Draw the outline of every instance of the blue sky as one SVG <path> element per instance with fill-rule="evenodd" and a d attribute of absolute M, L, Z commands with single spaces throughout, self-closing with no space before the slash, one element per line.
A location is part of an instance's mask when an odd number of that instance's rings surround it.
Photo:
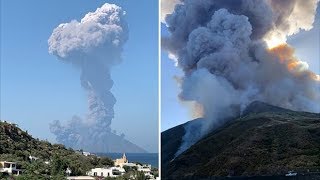
<path fill-rule="evenodd" d="M 124 48 L 122 63 L 111 70 L 114 83 L 112 91 L 117 100 L 115 107 L 115 118 L 112 123 L 112 128 L 125 134 L 127 139 L 151 152 L 158 152 L 158 28 L 158 1 L 142 0 L 138 4 L 131 0 L 95 1 L 61 0 L 49 1 L 35 0 L 31 1 L 3 0 L 1 4 L 1 98 L 0 119 L 17 123 L 21 128 L 27 130 L 35 137 L 55 142 L 55 136 L 50 133 L 48 124 L 53 120 L 68 121 L 74 114 L 84 117 L 87 112 L 87 96 L 80 84 L 80 71 L 69 64 L 65 64 L 57 60 L 55 56 L 49 55 L 47 41 L 54 28 L 61 23 L 68 22 L 74 19 L 79 21 L 88 11 L 94 11 L 104 3 L 114 3 L 122 7 L 127 13 L 127 20 L 129 27 L 129 39 Z"/>
<path fill-rule="evenodd" d="M 161 119 L 161 132 L 170 128 L 186 122 L 193 119 L 192 118 L 185 105 L 182 105 L 178 100 L 178 95 L 180 90 L 173 76 L 182 76 L 183 74 L 179 68 L 174 66 L 174 62 L 168 58 L 168 55 L 164 50 L 161 54 L 161 69 L 162 73 L 161 78 L 162 78 L 161 87 Z M 320 74 L 320 56 L 319 52 L 320 46 L 320 9 L 318 5 L 314 28 L 309 31 L 302 31 L 299 33 L 288 38 L 287 43 L 295 48 L 296 55 L 299 59 L 308 63 L 309 65 L 309 69 L 315 73 Z M 161 23 L 161 32 L 162 36 L 168 36 L 169 34 L 165 24 Z"/>

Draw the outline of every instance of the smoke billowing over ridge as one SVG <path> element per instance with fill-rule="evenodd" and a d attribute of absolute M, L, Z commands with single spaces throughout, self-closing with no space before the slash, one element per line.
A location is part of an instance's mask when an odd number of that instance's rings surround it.
<path fill-rule="evenodd" d="M 286 44 L 287 37 L 303 30 L 310 30 L 314 21 L 318 0 L 286 0 L 282 1 L 272 0 L 205 0 L 201 1 L 195 0 L 185 0 L 175 6 L 174 11 L 165 17 L 170 36 L 162 38 L 162 46 L 177 62 L 177 66 L 184 71 L 184 75 L 181 79 L 181 92 L 178 97 L 184 101 L 192 101 L 202 105 L 204 124 L 199 128 L 200 134 L 196 137 L 191 137 L 194 133 L 186 133 L 183 144 L 177 154 L 184 151 L 209 131 L 223 124 L 227 118 L 239 115 L 244 108 L 251 102 L 259 100 L 274 105 L 298 111 L 320 112 L 320 80 L 319 76 L 308 70 L 308 65 L 295 57 L 293 48 Z M 193 139 L 192 143 L 188 139 Z"/>
<path fill-rule="evenodd" d="M 113 109 L 116 99 L 110 91 L 113 85 L 110 72 L 112 66 L 121 63 L 121 55 L 123 47 L 128 38 L 128 29 L 127 24 L 124 19 L 125 13 L 122 8 L 116 5 L 107 3 L 93 12 L 89 12 L 82 18 L 80 22 L 74 20 L 68 23 L 64 23 L 55 28 L 48 41 L 49 47 L 49 53 L 55 55 L 62 61 L 70 63 L 74 65 L 81 70 L 81 76 L 80 78 L 82 87 L 87 91 L 88 97 L 88 107 L 89 111 L 88 116 L 82 119 L 76 116 L 65 125 L 61 125 L 59 121 L 53 122 L 50 126 L 51 131 L 57 136 L 57 141 L 61 142 L 70 147 L 99 152 L 122 152 L 124 148 L 129 148 L 125 145 L 130 143 L 123 139 L 123 135 L 119 136 L 112 132 L 110 126 L 115 113 Z"/>

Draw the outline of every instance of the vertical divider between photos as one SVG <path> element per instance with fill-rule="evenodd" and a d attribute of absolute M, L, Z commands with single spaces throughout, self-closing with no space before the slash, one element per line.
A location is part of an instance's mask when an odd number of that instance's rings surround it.
<path fill-rule="evenodd" d="M 158 149 L 158 168 L 159 178 L 161 179 L 161 141 L 161 20 L 160 22 L 161 14 L 161 0 L 158 0 L 158 144 L 159 142 Z"/>

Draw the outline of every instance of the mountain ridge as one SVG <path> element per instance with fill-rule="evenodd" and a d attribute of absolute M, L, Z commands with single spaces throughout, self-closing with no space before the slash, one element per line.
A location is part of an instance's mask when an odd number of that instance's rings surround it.
<path fill-rule="evenodd" d="M 263 102 L 259 101 L 253 101 L 246 107 L 242 113 L 242 116 L 244 116 L 251 113 L 255 113 L 272 112 L 276 112 L 293 111 L 291 110 L 276 106 Z"/>
<path fill-rule="evenodd" d="M 320 168 L 320 113 L 299 112 L 285 109 L 260 102 L 252 102 L 245 110 L 240 117 L 228 122 L 223 126 L 211 132 L 204 137 L 184 152 L 169 162 L 163 161 L 162 176 L 165 179 L 169 179 L 189 177 L 236 176 L 273 175 L 282 174 L 289 170 L 295 170 L 306 171 L 306 169 Z M 174 135 L 174 128 L 171 128 L 171 135 Z"/>

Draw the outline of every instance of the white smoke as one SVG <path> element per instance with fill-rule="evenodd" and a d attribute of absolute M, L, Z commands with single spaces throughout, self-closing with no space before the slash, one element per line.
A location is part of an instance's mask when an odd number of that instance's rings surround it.
<path fill-rule="evenodd" d="M 224 124 L 226 120 L 240 115 L 241 111 L 250 103 L 257 100 L 282 107 L 300 111 L 320 112 L 320 82 L 312 72 L 308 71 L 306 64 L 296 60 L 292 48 L 286 45 L 269 51 L 266 40 L 275 31 L 280 32 L 285 37 L 298 32 L 301 29 L 310 29 L 314 20 L 315 7 L 309 7 L 317 4 L 315 0 L 310 0 L 301 7 L 296 6 L 302 6 L 300 1 L 273 1 L 267 0 L 263 1 L 249 0 L 206 0 L 202 1 L 192 0 L 186 0 L 181 4 L 177 5 L 174 12 L 166 17 L 166 24 L 170 33 L 169 37 L 163 38 L 163 48 L 176 57 L 179 66 L 184 72 L 181 88 L 180 98 L 185 101 L 195 101 L 203 106 L 204 124 L 197 129 L 200 133 L 195 132 L 195 128 L 185 128 L 187 132 L 183 138 L 184 142 L 176 155 L 184 151 L 208 132 Z M 291 18 L 299 14 L 307 16 L 305 21 Z M 287 29 L 283 28 L 289 23 L 295 23 Z M 312 11 L 307 13 L 298 12 L 307 10 Z M 287 10 L 289 6 L 295 7 Z M 200 134 L 196 138 L 195 134 Z"/>
<path fill-rule="evenodd" d="M 193 144 L 198 141 L 201 137 L 213 128 L 219 126 L 224 123 L 224 120 L 233 116 L 234 112 L 234 109 L 230 108 L 229 109 L 230 105 L 234 105 L 239 104 L 238 96 L 240 93 L 235 90 L 230 83 L 223 78 L 214 75 L 208 72 L 208 69 L 200 68 L 183 81 L 182 88 L 184 91 L 180 95 L 183 100 L 188 101 L 195 101 L 203 106 L 204 117 L 202 118 L 208 119 L 212 119 L 216 120 L 211 122 L 204 125 L 198 124 L 197 127 L 193 127 L 193 124 L 187 127 L 186 135 L 183 140 L 184 142 L 176 154 L 177 155 L 189 148 Z M 229 113 L 230 117 L 227 117 Z M 198 129 L 198 132 L 194 131 Z"/>
<path fill-rule="evenodd" d="M 281 0 L 283 1 L 275 0 L 269 0 L 269 4 L 271 5 L 273 13 L 274 25 L 271 31 L 265 36 L 265 40 L 267 43 L 269 48 L 274 47 L 287 41 L 287 37 L 295 34 L 303 30 L 307 31 L 312 29 L 315 17 L 317 6 L 318 0 Z"/>
<path fill-rule="evenodd" d="M 116 100 L 110 90 L 113 86 L 113 82 L 111 78 L 110 69 L 115 65 L 121 62 L 121 54 L 124 44 L 128 38 L 128 29 L 127 24 L 124 19 L 125 13 L 122 8 L 116 5 L 106 3 L 94 12 L 90 12 L 83 17 L 80 22 L 74 20 L 68 23 L 64 23 L 55 28 L 48 41 L 50 53 L 56 56 L 61 60 L 72 64 L 81 69 L 81 84 L 88 94 L 88 106 L 89 112 L 87 117 L 83 118 L 75 117 L 63 127 L 58 120 L 51 124 L 51 131 L 57 136 L 57 140 L 73 148 L 79 148 L 88 149 L 101 152 L 116 151 L 122 152 L 125 147 L 122 143 L 121 137 L 113 133 L 110 128 L 111 122 L 114 117 L 114 112 L 113 108 Z"/>

